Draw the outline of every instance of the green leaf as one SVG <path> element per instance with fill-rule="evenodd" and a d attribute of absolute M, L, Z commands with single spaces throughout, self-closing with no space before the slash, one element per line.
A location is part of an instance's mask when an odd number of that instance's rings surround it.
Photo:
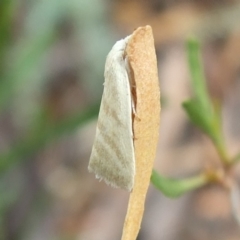
<path fill-rule="evenodd" d="M 201 60 L 200 51 L 200 47 L 198 41 L 193 38 L 191 38 L 187 43 L 188 61 L 190 69 L 191 79 L 192 86 L 194 91 L 194 98 L 196 98 L 199 103 L 199 104 L 205 112 L 205 114 L 212 114 L 212 108 L 210 99 L 208 94 L 205 77 L 204 76 L 203 66 Z"/>
<path fill-rule="evenodd" d="M 214 109 L 211 101 L 208 94 L 206 85 L 206 81 L 204 77 L 204 73 L 200 55 L 200 50 L 199 43 L 195 39 L 191 38 L 187 43 L 188 60 L 190 69 L 192 88 L 193 86 L 194 97 L 191 99 L 183 103 L 183 106 L 192 122 L 203 130 L 207 134 L 214 140 L 216 132 L 212 128 L 213 119 L 215 119 Z"/>
<path fill-rule="evenodd" d="M 220 156 L 222 161 L 227 164 L 230 162 L 226 149 L 226 148 L 221 127 L 221 116 L 220 107 L 213 103 L 210 98 L 207 90 L 205 77 L 201 60 L 199 43 L 195 39 L 191 38 L 187 43 L 188 60 L 190 69 L 192 88 L 193 86 L 194 97 L 191 99 L 183 103 L 183 107 L 186 111 L 191 121 L 210 137 L 214 144 Z"/>
<path fill-rule="evenodd" d="M 166 196 L 169 197 L 174 198 L 178 197 L 187 192 L 195 189 L 204 185 L 208 183 L 208 179 L 206 175 L 203 174 L 195 176 L 190 178 L 179 180 L 166 178 L 157 173 L 154 169 L 152 172 L 151 179 L 152 184 Z"/>
<path fill-rule="evenodd" d="M 184 101 L 182 105 L 185 110 L 187 113 L 191 121 L 212 138 L 213 137 L 215 133 L 213 133 L 211 124 L 211 120 L 210 116 L 205 114 L 201 104 L 197 101 L 194 99 L 192 100 Z"/>

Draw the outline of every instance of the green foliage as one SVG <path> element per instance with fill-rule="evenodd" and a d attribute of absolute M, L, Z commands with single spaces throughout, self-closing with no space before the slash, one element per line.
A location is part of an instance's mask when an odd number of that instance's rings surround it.
<path fill-rule="evenodd" d="M 191 121 L 210 137 L 217 149 L 220 155 L 222 160 L 226 163 L 230 161 L 226 151 L 221 125 L 221 112 L 218 106 L 213 104 L 209 96 L 206 85 L 206 81 L 204 77 L 203 69 L 200 54 L 200 48 L 198 42 L 194 39 L 190 39 L 187 44 L 188 59 L 190 70 L 192 87 L 194 94 L 193 98 L 183 103 L 183 106 Z"/>
<path fill-rule="evenodd" d="M 18 176 L 23 170 L 22 165 L 29 161 L 29 165 L 39 151 L 43 149 L 46 145 L 58 140 L 63 136 L 71 133 L 92 119 L 96 117 L 99 109 L 99 103 L 92 102 L 91 105 L 60 120 L 52 121 L 50 116 L 46 112 L 48 107 L 44 101 L 37 100 L 45 94 L 43 87 L 47 79 L 51 79 L 48 68 L 44 67 L 48 64 L 48 52 L 54 48 L 59 40 L 59 25 L 65 21 L 65 17 L 72 15 L 66 6 L 74 8 L 74 1 L 60 1 L 56 0 L 50 1 L 45 0 L 41 1 L 29 1 L 24 8 L 21 5 L 22 1 L 6 0 L 0 0 L 0 116 L 4 118 L 7 115 L 11 115 L 11 124 L 15 125 L 22 131 L 17 137 L 10 141 L 6 141 L 6 145 L 1 146 L 0 161 L 0 239 L 8 239 L 6 229 L 6 216 L 19 199 L 21 194 L 21 190 L 29 186 L 24 182 L 27 176 L 21 176 L 18 182 Z M 35 211 L 34 206 L 29 206 L 29 211 Z M 17 183 L 21 181 L 25 183 L 20 187 Z M 17 174 L 12 177 L 14 170 Z M 27 118 L 29 112 L 31 117 Z M 20 234 L 17 239 L 21 239 Z M 34 105 L 31 104 L 33 99 Z M 27 114 L 23 113 L 25 110 Z"/>
<path fill-rule="evenodd" d="M 233 159 L 230 158 L 227 152 L 222 131 L 221 118 L 221 110 L 219 106 L 212 101 L 208 93 L 201 60 L 199 43 L 194 39 L 189 39 L 187 43 L 187 48 L 188 62 L 190 71 L 193 94 L 193 97 L 182 104 L 190 120 L 206 134 L 212 141 L 216 149 L 223 164 L 227 169 L 230 164 L 233 164 L 240 160 L 240 154 L 236 155 Z M 177 197 L 188 191 L 195 189 L 208 183 L 218 181 L 221 177 L 217 170 L 211 174 L 204 173 L 188 178 L 180 180 L 167 178 L 162 176 L 155 171 L 152 172 L 151 181 L 155 187 L 168 197 Z"/>
<path fill-rule="evenodd" d="M 189 178 L 181 180 L 167 178 L 162 176 L 158 174 L 154 169 L 151 176 L 151 180 L 152 184 L 166 196 L 173 198 L 174 198 L 178 197 L 187 192 L 202 186 L 208 182 L 208 180 L 207 176 L 202 174 Z"/>
<path fill-rule="evenodd" d="M 17 1 L 9 0 L 3 0 L 0 4 L 0 114 L 8 108 L 16 99 L 16 93 L 27 90 L 26 89 L 36 75 L 41 76 L 38 78 L 42 81 L 41 75 L 46 76 L 42 70 L 41 65 L 46 59 L 46 54 L 57 40 L 57 27 L 60 19 L 64 17 L 64 13 L 67 2 L 60 4 L 56 1 L 51 2 L 47 1 L 37 2 L 33 2 L 29 11 L 25 18 L 25 32 L 20 40 L 12 39 L 11 32 L 16 10 L 19 6 Z M 94 104 L 84 111 L 76 112 L 74 115 L 68 116 L 62 121 L 52 124 L 49 118 L 44 114 L 46 106 L 40 101 L 34 110 L 35 114 L 29 122 L 29 129 L 26 130 L 26 135 L 17 141 L 6 151 L 0 153 L 0 177 L 12 166 L 23 162 L 29 160 L 29 157 L 34 155 L 48 143 L 55 140 L 79 127 L 92 118 L 97 116 L 99 104 Z M 18 106 L 27 108 L 29 103 L 29 98 L 25 101 L 19 102 Z M 43 13 L 43 10 L 46 18 L 42 19 Z M 42 20 L 45 21 L 43 26 L 40 22 Z M 17 112 L 13 117 L 18 118 Z M 30 95 L 34 95 L 33 91 Z"/>

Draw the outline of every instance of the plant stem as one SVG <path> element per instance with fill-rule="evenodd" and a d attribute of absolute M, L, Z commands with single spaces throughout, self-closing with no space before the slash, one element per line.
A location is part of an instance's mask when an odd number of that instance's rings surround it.
<path fill-rule="evenodd" d="M 220 157 L 222 162 L 226 165 L 228 165 L 232 162 L 227 152 L 225 144 L 223 138 L 220 137 L 218 138 L 214 140 L 213 140 L 218 153 Z"/>

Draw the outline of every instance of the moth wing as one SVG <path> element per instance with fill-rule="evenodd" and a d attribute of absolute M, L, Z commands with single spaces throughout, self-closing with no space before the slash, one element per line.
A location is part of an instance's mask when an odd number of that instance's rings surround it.
<path fill-rule="evenodd" d="M 135 161 L 133 141 L 132 118 L 132 102 L 130 84 L 123 55 L 127 39 L 116 42 L 107 58 L 105 68 L 105 78 L 104 89 L 99 113 L 96 133 L 89 164 L 89 171 L 96 173 L 97 178 L 104 179 L 106 183 L 112 186 L 121 188 L 131 190 L 133 186 L 135 173 Z"/>

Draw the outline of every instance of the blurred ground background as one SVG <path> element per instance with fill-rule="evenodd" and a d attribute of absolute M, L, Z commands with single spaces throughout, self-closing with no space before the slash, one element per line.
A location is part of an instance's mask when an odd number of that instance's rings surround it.
<path fill-rule="evenodd" d="M 171 0 L 124 0 L 61 0 L 0 0 L 0 240 L 107 240 L 120 239 L 129 194 L 121 190 L 113 189 L 96 180 L 93 174 L 88 174 L 87 167 L 95 132 L 97 115 L 103 87 L 103 74 L 106 55 L 116 41 L 132 33 L 135 28 L 148 24 L 152 26 L 154 35 L 158 62 L 162 101 L 160 139 L 154 168 L 164 175 L 174 177 L 189 176 L 198 172 L 205 167 L 217 165 L 218 157 L 210 141 L 190 123 L 181 107 L 182 101 L 192 96 L 186 56 L 185 40 L 190 36 L 195 35 L 201 42 L 204 64 L 208 87 L 212 97 L 222 103 L 224 130 L 230 154 L 234 155 L 239 150 L 240 132 L 240 82 L 239 78 L 240 62 L 240 1 L 232 0 Z M 240 229 L 231 214 L 231 208 L 227 192 L 216 186 L 205 187 L 175 200 L 168 199 L 151 186 L 149 190 L 143 222 L 138 240 L 215 240 L 232 240 L 239 239 Z"/>

